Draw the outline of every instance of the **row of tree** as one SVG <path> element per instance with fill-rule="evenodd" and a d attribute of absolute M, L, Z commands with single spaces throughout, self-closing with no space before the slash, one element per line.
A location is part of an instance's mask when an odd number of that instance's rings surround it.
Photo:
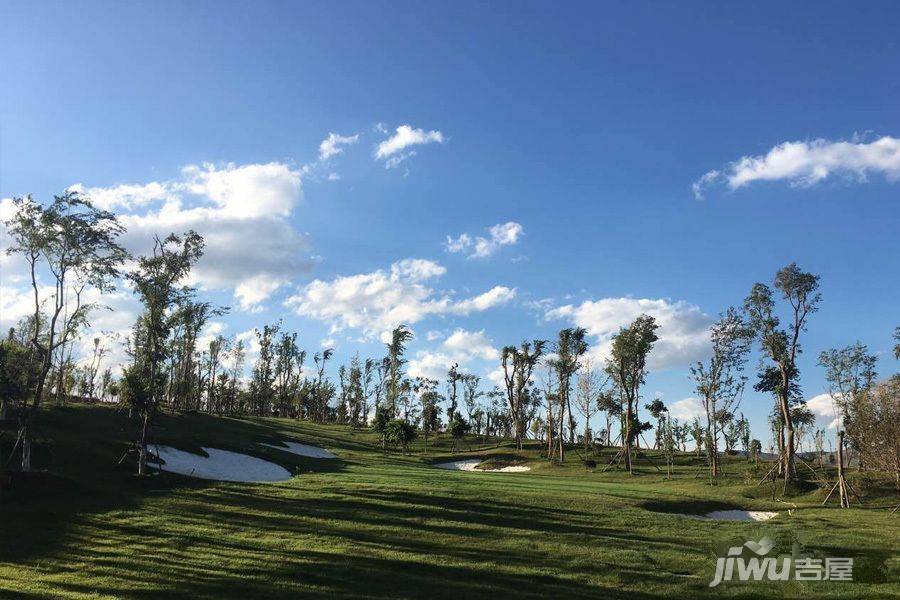
<path fill-rule="evenodd" d="M 331 348 L 313 354 L 311 366 L 294 333 L 275 322 L 256 331 L 257 356 L 253 365 L 246 365 L 248 349 L 245 339 L 216 336 L 200 345 L 205 326 L 228 309 L 198 299 L 197 290 L 186 283 L 205 246 L 202 238 L 194 232 L 154 239 L 151 252 L 133 260 L 117 241 L 125 230 L 112 213 L 98 209 L 75 192 L 67 192 L 45 207 L 27 198 L 16 199 L 14 217 L 5 225 L 13 242 L 8 251 L 24 258 L 30 270 L 35 309 L 1 344 L 0 398 L 15 411 L 22 470 L 30 470 L 34 422 L 41 402 L 51 397 L 64 402 L 76 387 L 85 398 L 118 399 L 139 415 L 138 471 L 144 474 L 152 422 L 159 410 L 204 411 L 212 414 L 274 416 L 375 427 L 385 444 L 394 443 L 404 448 L 420 433 L 427 440 L 444 429 L 459 440 L 467 432 L 513 438 L 520 449 L 527 437 L 543 441 L 547 458 L 562 462 L 579 437 L 589 451 L 594 444 L 621 447 L 619 458 L 630 473 L 644 433 L 655 428 L 654 446 L 669 452 L 686 450 L 688 438 L 708 459 L 711 477 L 719 476 L 720 441 L 730 453 L 741 444 L 746 454 L 759 456 L 761 443 L 751 439 L 749 423 L 738 411 L 748 380 L 745 367 L 754 343 L 761 357 L 753 389 L 773 395 L 774 404 L 771 422 L 778 471 L 787 483 L 797 476 L 796 455 L 800 440 L 815 420 L 802 397 L 797 360 L 802 350 L 801 337 L 821 300 L 818 277 L 791 264 L 777 272 L 773 286 L 754 284 L 741 308 L 728 308 L 711 327 L 711 357 L 690 367 L 705 419 L 683 424 L 671 418 L 660 398 L 643 405 L 650 415 L 643 421 L 640 412 L 649 356 L 659 337 L 654 317 L 643 314 L 613 335 L 608 358 L 598 365 L 591 360 L 585 329 L 563 328 L 553 341 L 534 339 L 501 349 L 502 387 L 483 390 L 481 377 L 450 366 L 444 382 L 406 375 L 405 349 L 414 334 L 403 324 L 394 329 L 382 358 L 354 358 L 338 368 L 336 382 L 328 374 Z M 897 377 L 878 383 L 875 357 L 862 344 L 823 352 L 818 360 L 825 369 L 845 437 L 863 464 L 894 472 L 900 487 L 900 451 L 897 440 Z M 110 368 L 99 370 L 110 349 L 101 338 L 94 338 L 90 356 L 77 368 L 73 353 L 79 333 L 85 330 L 94 304 L 83 301 L 89 288 L 105 293 L 124 279 L 144 306 L 125 343 L 129 360 L 116 381 Z M 39 291 L 40 273 L 52 274 L 55 292 L 43 300 Z M 606 418 L 595 436 L 590 424 L 601 412 Z"/>

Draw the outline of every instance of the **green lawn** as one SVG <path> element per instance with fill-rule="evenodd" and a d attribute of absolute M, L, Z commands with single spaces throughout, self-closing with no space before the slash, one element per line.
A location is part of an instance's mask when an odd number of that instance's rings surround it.
<path fill-rule="evenodd" d="M 457 455 L 443 437 L 424 456 L 420 439 L 409 456 L 384 455 L 372 433 L 277 419 L 229 419 L 195 415 L 161 416 L 154 433 L 157 442 L 195 451 L 202 445 L 245 452 L 277 462 L 298 476 L 279 484 L 245 484 L 204 481 L 166 474 L 136 479 L 130 460 L 116 466 L 138 426 L 114 408 L 80 406 L 44 410 L 34 462 L 46 472 L 15 481 L 0 497 L 0 596 L 18 598 L 299 598 L 303 597 L 444 598 L 680 598 L 712 597 L 879 598 L 899 597 L 900 513 L 888 514 L 894 497 L 867 498 L 867 509 L 821 508 L 822 490 L 814 489 L 783 502 L 771 500 L 771 485 L 756 487 L 754 475 L 743 459 L 726 460 L 724 482 L 710 486 L 696 457 L 680 456 L 676 477 L 669 482 L 645 457 L 635 478 L 616 471 L 590 473 L 573 450 L 564 466 L 547 465 L 532 448 L 521 455 L 534 470 L 527 473 L 469 473 L 435 469 L 429 463 L 485 454 L 497 455 L 496 464 L 508 463 L 515 451 L 507 444 L 467 442 Z M 814 554 L 855 558 L 855 582 L 724 583 L 712 591 L 708 586 L 720 548 L 765 535 L 778 540 L 780 551 L 788 551 L 794 539 Z M 675 513 L 695 513 L 723 507 L 777 510 L 780 516 L 766 523 L 719 522 L 688 519 Z M 326 447 L 340 455 L 335 461 L 307 459 L 257 445 L 285 438 Z M 11 441 L 8 435 L 1 440 L 6 457 Z M 606 454 L 596 459 L 601 466 L 612 456 Z"/>

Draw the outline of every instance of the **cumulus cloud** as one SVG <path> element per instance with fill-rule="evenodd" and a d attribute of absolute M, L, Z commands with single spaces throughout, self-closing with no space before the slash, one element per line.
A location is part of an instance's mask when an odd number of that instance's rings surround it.
<path fill-rule="evenodd" d="M 464 329 L 457 329 L 444 340 L 436 350 L 418 352 L 415 358 L 410 361 L 408 370 L 410 375 L 435 379 L 442 379 L 453 364 L 457 364 L 462 368 L 468 367 L 473 361 L 495 361 L 499 359 L 499 351 L 494 346 L 483 330 L 475 331 L 468 331 Z"/>
<path fill-rule="evenodd" d="M 319 160 L 323 161 L 343 152 L 342 146 L 357 144 L 359 138 L 359 134 L 355 134 L 351 136 L 343 136 L 339 134 L 331 132 L 320 144 L 319 149 Z"/>
<path fill-rule="evenodd" d="M 809 187 L 833 175 L 842 175 L 864 182 L 870 173 L 882 174 L 891 182 L 900 180 L 900 138 L 885 136 L 867 143 L 857 139 L 849 141 L 831 141 L 823 139 L 787 142 L 775 146 L 764 155 L 742 157 L 730 164 L 723 170 L 710 170 L 692 185 L 696 198 L 702 198 L 706 189 L 713 185 L 725 183 L 732 191 L 757 181 L 788 181 L 793 187 Z"/>
<path fill-rule="evenodd" d="M 590 352 L 594 360 L 603 361 L 608 357 L 613 337 L 621 327 L 628 325 L 641 314 L 653 316 L 659 326 L 657 333 L 659 339 L 655 344 L 648 359 L 648 369 L 657 370 L 685 366 L 704 357 L 709 347 L 709 326 L 712 320 L 696 306 L 680 301 L 674 302 L 663 299 L 605 298 L 596 301 L 587 300 L 578 305 L 563 305 L 546 311 L 545 320 L 565 319 L 577 326 L 585 328 L 595 339 Z"/>
<path fill-rule="evenodd" d="M 705 411 L 702 402 L 699 398 L 689 397 L 675 402 L 668 406 L 669 414 L 672 418 L 676 418 L 682 421 L 691 421 L 696 417 L 705 416 Z"/>
<path fill-rule="evenodd" d="M 816 417 L 819 426 L 835 429 L 841 427 L 841 419 L 839 411 L 837 411 L 830 394 L 825 393 L 817 395 L 807 400 L 807 406 Z"/>
<path fill-rule="evenodd" d="M 447 236 L 445 243 L 445 250 L 450 253 L 466 253 L 469 258 L 486 258 L 502 247 L 516 244 L 524 234 L 524 229 L 521 224 L 511 221 L 490 227 L 486 236 L 479 236 L 473 237 L 467 233 L 463 233 L 455 238 Z"/>
<path fill-rule="evenodd" d="M 347 276 L 339 276 L 327 281 L 317 279 L 304 286 L 293 296 L 286 300 L 285 305 L 294 309 L 298 314 L 330 323 L 333 332 L 347 328 L 361 330 L 367 339 L 389 331 L 401 323 L 414 324 L 431 315 L 466 314 L 486 310 L 509 301 L 515 296 L 515 290 L 499 285 L 482 294 L 468 299 L 455 300 L 445 293 L 437 293 L 422 282 L 440 277 L 446 271 L 441 265 L 422 259 L 406 259 L 393 263 L 387 271 L 379 270 L 373 272 Z"/>
<path fill-rule="evenodd" d="M 254 311 L 278 289 L 309 268 L 309 260 L 305 255 L 307 240 L 289 224 L 289 218 L 302 198 L 300 171 L 280 163 L 238 165 L 232 164 L 218 165 L 206 164 L 183 167 L 180 179 L 172 181 L 109 187 L 87 187 L 80 183 L 73 186 L 103 207 L 119 210 L 121 223 L 128 229 L 123 237 L 125 245 L 135 254 L 147 252 L 154 237 L 194 229 L 202 235 L 206 243 L 204 255 L 192 273 L 194 283 L 206 289 L 231 290 L 240 309 Z"/>
<path fill-rule="evenodd" d="M 445 139 L 442 133 L 436 130 L 426 131 L 420 128 L 414 128 L 409 125 L 402 125 L 396 128 L 395 133 L 378 144 L 375 153 L 376 160 L 385 160 L 385 167 L 390 168 L 398 166 L 402 161 L 413 155 L 414 151 L 406 149 L 411 147 L 433 143 L 443 143 Z"/>

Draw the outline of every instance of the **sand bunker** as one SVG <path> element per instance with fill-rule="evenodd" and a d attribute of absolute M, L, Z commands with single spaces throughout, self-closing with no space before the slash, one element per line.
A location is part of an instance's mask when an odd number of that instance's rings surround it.
<path fill-rule="evenodd" d="M 477 466 L 483 462 L 482 460 L 474 459 L 464 460 L 443 463 L 432 465 L 438 468 L 449 470 L 457 470 L 473 472 L 523 472 L 530 471 L 531 467 L 521 465 L 490 469 L 478 469 Z"/>
<path fill-rule="evenodd" d="M 339 457 L 325 449 L 297 442 L 285 441 L 282 446 L 270 444 L 260 444 L 264 446 L 306 457 L 321 459 L 335 459 Z"/>
<path fill-rule="evenodd" d="M 290 472 L 276 464 L 262 459 L 239 453 L 204 447 L 207 457 L 179 450 L 171 447 L 154 445 L 149 448 L 151 455 L 157 455 L 165 464 L 149 463 L 147 465 L 161 470 L 203 479 L 239 482 L 267 482 L 287 480 L 291 478 Z"/>
<path fill-rule="evenodd" d="M 687 514 L 679 514 L 679 516 L 695 519 L 708 520 L 741 521 L 766 521 L 778 515 L 778 512 L 760 511 L 752 511 L 733 509 L 735 510 L 719 510 L 710 512 L 705 515 Z"/>

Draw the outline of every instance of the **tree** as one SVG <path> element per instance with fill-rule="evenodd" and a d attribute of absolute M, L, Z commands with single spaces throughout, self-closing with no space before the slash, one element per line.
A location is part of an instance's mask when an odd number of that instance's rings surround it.
<path fill-rule="evenodd" d="M 123 374 L 123 393 L 141 416 L 142 424 L 139 443 L 138 475 L 146 475 L 147 446 L 150 427 L 163 397 L 166 374 L 163 369 L 170 352 L 167 342 L 178 313 L 172 310 L 191 301 L 195 289 L 180 284 L 188 275 L 192 267 L 202 255 L 204 244 L 202 237 L 193 230 L 181 236 L 171 234 L 163 240 L 156 238 L 151 254 L 139 258 L 137 268 L 129 273 L 127 277 L 144 306 L 144 310 L 135 327 L 132 351 L 134 362 Z"/>
<path fill-rule="evenodd" d="M 421 406 L 421 427 L 424 435 L 425 451 L 427 452 L 428 437 L 430 433 L 437 433 L 439 426 L 439 420 L 440 408 L 438 404 L 442 398 L 437 391 L 438 382 L 432 379 L 416 377 L 413 387 L 414 393 L 418 396 Z"/>
<path fill-rule="evenodd" d="M 388 422 L 385 429 L 385 436 L 388 442 L 400 446 L 402 454 L 406 455 L 408 451 L 409 446 L 417 435 L 415 427 L 403 419 L 393 419 Z"/>
<path fill-rule="evenodd" d="M 716 478 L 719 472 L 718 449 L 719 436 L 738 403 L 746 382 L 743 370 L 752 341 L 752 333 L 735 308 L 728 308 L 711 327 L 710 336 L 712 347 L 712 354 L 707 362 L 697 362 L 690 370 L 706 416 L 707 446 L 711 477 Z"/>
<path fill-rule="evenodd" d="M 627 470 L 633 475 L 632 450 L 635 439 L 640 432 L 640 424 L 636 423 L 635 408 L 640 398 L 640 387 L 644 382 L 647 373 L 646 362 L 653 345 L 658 338 L 656 334 L 657 325 L 653 317 L 643 314 L 627 327 L 622 327 L 613 338 L 610 357 L 607 361 L 606 371 L 624 399 L 626 408 L 624 412 L 625 423 L 623 435 L 623 453 Z"/>
<path fill-rule="evenodd" d="M 649 410 L 652 417 L 657 420 L 657 425 L 656 429 L 657 433 L 656 438 L 656 448 L 659 448 L 661 440 L 660 436 L 662 432 L 663 422 L 666 418 L 664 413 L 668 413 L 668 409 L 662 401 L 661 399 L 657 398 L 652 402 L 645 405 L 645 407 Z"/>
<path fill-rule="evenodd" d="M 749 324 L 759 342 L 763 352 L 774 365 L 779 375 L 779 383 L 776 390 L 786 434 L 785 451 L 782 459 L 785 487 L 795 476 L 794 453 L 794 428 L 790 414 L 790 397 L 789 384 L 798 371 L 796 363 L 797 356 L 801 352 L 800 335 L 806 328 L 808 316 L 817 311 L 821 296 L 819 292 L 819 276 L 801 270 L 794 262 L 776 272 L 774 287 L 789 304 L 790 309 L 786 328 L 781 328 L 781 321 L 775 313 L 775 302 L 773 292 L 766 284 L 756 283 L 745 301 L 745 309 L 749 317 Z"/>
<path fill-rule="evenodd" d="M 453 420 L 454 415 L 456 414 L 458 403 L 457 397 L 458 395 L 458 385 L 464 379 L 464 375 L 459 372 L 458 367 L 458 363 L 454 363 L 448 371 L 447 378 L 447 400 L 449 404 L 447 412 L 448 422 Z"/>
<path fill-rule="evenodd" d="M 900 375 L 894 375 L 885 381 L 879 383 L 864 392 L 855 417 L 856 426 L 867 431 L 859 448 L 860 460 L 864 460 L 868 468 L 892 474 L 897 491 L 900 492 Z"/>
<path fill-rule="evenodd" d="M 505 346 L 501 354 L 501 365 L 503 370 L 509 413 L 512 421 L 517 449 L 521 450 L 525 429 L 525 417 L 531 403 L 532 372 L 543 354 L 547 342 L 535 339 L 531 342 L 523 341 L 519 349 L 514 346 Z"/>
<path fill-rule="evenodd" d="M 695 443 L 695 450 L 698 457 L 700 456 L 703 448 L 703 444 L 706 434 L 706 432 L 699 417 L 694 417 L 694 418 L 690 426 L 690 434 Z"/>
<path fill-rule="evenodd" d="M 6 253 L 22 255 L 28 265 L 33 296 L 33 326 L 28 343 L 29 350 L 39 366 L 30 400 L 24 400 L 19 411 L 19 435 L 22 450 L 21 469 L 30 472 L 34 421 L 42 400 L 54 355 L 73 338 L 95 305 L 82 302 L 82 290 L 91 287 L 102 293 L 111 291 L 121 265 L 128 256 L 117 240 L 125 229 L 111 212 L 97 209 L 77 192 L 67 191 L 44 208 L 29 197 L 13 199 L 14 212 L 12 218 L 5 222 L 10 243 Z M 53 281 L 50 310 L 45 323 L 38 283 L 43 269 L 49 272 Z"/>
<path fill-rule="evenodd" d="M 836 443 L 840 446 L 838 454 L 838 484 L 840 507 L 849 508 L 849 501 L 844 473 L 843 455 L 844 431 L 848 434 L 853 445 L 858 450 L 866 445 L 868 432 L 864 418 L 861 418 L 869 392 L 875 384 L 877 357 L 869 352 L 867 347 L 858 341 L 856 344 L 840 349 L 831 349 L 821 352 L 819 358 L 819 365 L 825 368 L 827 380 L 829 384 L 829 393 L 836 417 L 840 418 L 841 425 L 836 433 Z M 864 458 L 860 452 L 859 464 L 861 471 L 864 467 Z"/>
<path fill-rule="evenodd" d="M 481 378 L 474 374 L 465 374 L 462 376 L 463 388 L 463 399 L 470 422 L 478 409 L 478 399 L 484 395 L 484 392 L 479 389 Z"/>
<path fill-rule="evenodd" d="M 556 346 L 556 358 L 550 361 L 551 366 L 556 370 L 558 385 L 558 400 L 560 412 L 557 419 L 559 438 L 559 460 L 564 461 L 565 447 L 563 429 L 566 414 L 568 411 L 569 439 L 570 443 L 574 443 L 575 433 L 575 421 L 572 413 L 570 397 L 571 393 L 571 377 L 578 371 L 580 358 L 584 355 L 588 348 L 585 338 L 587 333 L 585 328 L 567 328 L 559 331 Z"/>
<path fill-rule="evenodd" d="M 460 442 L 465 436 L 471 428 L 470 424 L 458 413 L 456 413 L 448 425 L 448 430 L 454 442 L 454 451 L 458 451 Z"/>
<path fill-rule="evenodd" d="M 398 403 L 404 390 L 403 380 L 404 376 L 402 368 L 405 361 L 403 357 L 407 343 L 413 338 L 413 333 L 402 323 L 391 332 L 391 340 L 387 345 L 387 353 L 386 361 L 387 367 L 386 398 L 392 418 L 398 414 Z"/>
<path fill-rule="evenodd" d="M 613 421 L 620 418 L 621 412 L 621 402 L 614 389 L 599 393 L 597 400 L 597 410 L 605 413 L 605 421 L 604 444 L 611 446 L 613 445 L 613 441 L 611 437 L 612 425 Z"/>
<path fill-rule="evenodd" d="M 257 416 L 270 416 L 275 392 L 275 368 L 276 340 L 280 327 L 280 323 L 263 325 L 263 330 L 255 329 L 259 350 L 258 356 L 252 371 L 249 390 L 253 410 Z"/>
<path fill-rule="evenodd" d="M 576 391 L 576 407 L 584 418 L 584 438 L 585 450 L 589 450 L 590 440 L 589 432 L 591 418 L 599 409 L 599 398 L 608 379 L 601 381 L 601 373 L 596 370 L 590 358 L 584 358 L 578 376 Z"/>

